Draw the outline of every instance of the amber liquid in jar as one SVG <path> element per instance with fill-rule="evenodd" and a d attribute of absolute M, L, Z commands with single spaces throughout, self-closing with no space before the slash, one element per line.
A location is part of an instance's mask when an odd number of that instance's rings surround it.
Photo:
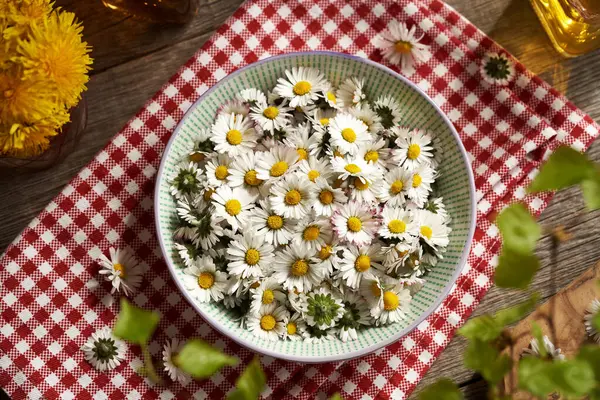
<path fill-rule="evenodd" d="M 563 56 L 574 57 L 591 51 L 600 47 L 600 0 L 531 0 L 532 5 L 554 46 Z"/>
<path fill-rule="evenodd" d="M 102 0 L 105 6 L 124 13 L 130 15 L 155 22 L 162 23 L 183 23 L 187 22 L 197 13 L 198 7 L 198 0 Z"/>

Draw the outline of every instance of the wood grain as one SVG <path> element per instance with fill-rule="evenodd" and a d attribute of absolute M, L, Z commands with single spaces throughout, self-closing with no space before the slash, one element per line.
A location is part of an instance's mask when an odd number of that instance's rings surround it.
<path fill-rule="evenodd" d="M 88 127 L 77 149 L 62 163 L 45 172 L 32 174 L 0 174 L 0 252 L 4 249 L 27 224 L 94 155 L 101 149 L 162 85 L 206 40 L 240 4 L 243 0 L 202 0 L 199 15 L 189 24 L 182 27 L 157 25 L 139 21 L 105 9 L 99 0 L 86 1 L 56 0 L 58 5 L 75 12 L 84 23 L 84 38 L 93 46 L 94 70 L 87 94 L 89 105 Z M 523 0 L 447 0 L 451 5 L 523 62 L 526 66 L 558 89 L 596 120 L 600 120 L 600 68 L 591 68 L 600 64 L 600 51 L 574 59 L 562 59 L 554 51 L 527 1 Z M 539 243 L 538 250 L 543 267 L 535 279 L 533 289 L 541 292 L 543 298 L 549 298 L 600 258 L 600 226 L 597 222 L 600 213 L 586 213 L 577 188 L 560 192 L 542 216 L 542 222 L 550 226 L 561 224 L 575 236 L 571 241 L 561 244 L 558 255 L 551 255 L 551 239 L 546 235 Z M 419 385 L 418 390 L 443 376 L 455 379 L 469 398 L 480 398 L 485 391 L 483 383 L 462 365 L 463 340 L 455 338 L 437 360 Z M 478 315 L 525 300 L 527 293 L 516 293 L 492 288 L 473 315 Z M 595 143 L 589 152 L 592 159 L 600 162 L 600 145 Z M 552 262 L 556 264 L 558 273 L 551 277 L 549 266 Z"/>

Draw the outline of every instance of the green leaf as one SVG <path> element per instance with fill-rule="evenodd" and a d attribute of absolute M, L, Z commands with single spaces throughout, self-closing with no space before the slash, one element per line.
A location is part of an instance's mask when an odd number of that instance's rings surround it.
<path fill-rule="evenodd" d="M 472 340 L 490 341 L 496 339 L 502 333 L 503 327 L 491 316 L 486 314 L 478 317 L 473 318 L 468 321 L 458 330 L 458 334 Z"/>
<path fill-rule="evenodd" d="M 489 343 L 478 340 L 474 340 L 470 342 L 464 355 L 464 362 L 467 367 L 478 372 L 483 376 L 485 380 L 494 385 L 500 382 L 512 366 L 512 360 L 506 354 L 500 355 L 499 351 Z"/>
<path fill-rule="evenodd" d="M 505 288 L 525 289 L 528 287 L 540 266 L 539 259 L 533 253 L 527 254 L 518 253 L 503 247 L 499 259 L 499 264 L 495 271 L 494 281 L 498 287 Z"/>
<path fill-rule="evenodd" d="M 158 313 L 152 311 L 148 311 L 137 307 L 131 304 L 122 296 L 120 303 L 121 309 L 113 329 L 114 335 L 131 343 L 140 345 L 144 345 L 149 341 L 155 330 L 158 324 L 160 317 Z"/>
<path fill-rule="evenodd" d="M 538 397 L 545 397 L 549 394 L 555 392 L 557 388 L 552 376 L 551 371 L 553 364 L 535 357 L 524 357 L 519 361 L 518 375 L 519 387 Z"/>
<path fill-rule="evenodd" d="M 515 203 L 505 208 L 497 217 L 496 223 L 501 233 L 503 241 L 503 247 L 510 250 L 514 253 L 529 255 L 535 250 L 536 244 L 541 235 L 541 229 L 534 218 L 523 204 Z"/>
<path fill-rule="evenodd" d="M 588 362 L 594 373 L 597 381 L 600 382 L 600 346 L 590 345 L 583 345 L 579 350 L 579 352 L 576 357 L 576 359 Z"/>
<path fill-rule="evenodd" d="M 588 362 L 576 359 L 562 362 L 554 362 L 554 378 L 558 385 L 558 391 L 566 397 L 579 397 L 583 396 L 595 388 L 596 384 L 595 380 L 594 371 Z"/>
<path fill-rule="evenodd" d="M 266 383 L 266 376 L 261 367 L 260 362 L 258 357 L 255 357 L 236 381 L 236 389 L 228 395 L 227 400 L 253 400 L 258 399 Z"/>
<path fill-rule="evenodd" d="M 552 190 L 558 190 L 580 183 L 589 177 L 594 168 L 594 164 L 583 154 L 567 146 L 562 146 L 555 151 L 542 166 L 539 173 L 534 179 L 528 188 L 529 193 Z"/>
<path fill-rule="evenodd" d="M 343 397 L 339 394 L 341 393 L 337 392 L 333 394 L 329 399 L 330 400 L 343 400 Z"/>
<path fill-rule="evenodd" d="M 592 391 L 596 385 L 594 371 L 590 364 L 586 361 L 581 359 L 576 359 L 564 361 L 548 361 L 533 357 L 524 357 L 519 364 L 519 386 L 523 389 L 538 397 L 544 397 L 556 392 L 568 397 L 581 397 Z"/>
<path fill-rule="evenodd" d="M 593 174 L 587 179 L 581 182 L 581 186 L 583 197 L 589 210 L 595 210 L 600 209 L 600 171 L 597 171 Z"/>
<path fill-rule="evenodd" d="M 178 354 L 174 358 L 175 364 L 182 370 L 197 379 L 201 379 L 209 377 L 220 369 L 225 366 L 232 366 L 237 364 L 237 359 L 224 354 L 219 350 L 199 339 L 191 339 L 186 343 Z"/>
<path fill-rule="evenodd" d="M 541 358 L 546 358 L 547 354 L 546 346 L 544 342 L 542 330 L 540 326 L 535 322 L 532 322 L 531 327 L 532 335 L 536 341 L 537 342 L 539 351 Z"/>
<path fill-rule="evenodd" d="M 425 388 L 418 396 L 419 400 L 459 400 L 463 399 L 462 393 L 459 389 L 450 379 L 443 378 Z"/>
<path fill-rule="evenodd" d="M 519 321 L 529 314 L 538 302 L 540 297 L 539 293 L 534 293 L 528 300 L 515 306 L 507 308 L 500 310 L 494 315 L 494 319 L 503 327 L 514 323 Z"/>

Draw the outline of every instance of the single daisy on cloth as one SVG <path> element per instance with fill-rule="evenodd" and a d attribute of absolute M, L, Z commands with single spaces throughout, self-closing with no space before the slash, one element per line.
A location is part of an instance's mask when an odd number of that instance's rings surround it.
<path fill-rule="evenodd" d="M 222 300 L 228 284 L 228 274 L 217 270 L 212 257 L 207 255 L 198 258 L 193 265 L 184 269 L 184 285 L 199 302 L 206 303 L 211 301 L 217 301 Z"/>
<path fill-rule="evenodd" d="M 167 340 L 163 347 L 162 356 L 164 371 L 167 373 L 171 380 L 178 382 L 184 386 L 188 384 L 191 380 L 191 376 L 178 368 L 173 358 L 183 349 L 184 342 L 174 338 L 175 339 Z"/>
<path fill-rule="evenodd" d="M 490 52 L 485 54 L 481 62 L 480 71 L 483 78 L 487 83 L 500 85 L 501 86 L 506 86 L 515 78 L 515 66 L 513 61 L 504 53 L 498 53 Z"/>
<path fill-rule="evenodd" d="M 333 328 L 338 320 L 343 316 L 344 308 L 341 297 L 325 287 L 321 287 L 311 292 L 307 293 L 306 298 L 306 303 L 304 315 L 306 322 L 309 326 L 313 326 L 321 330 L 326 329 Z"/>
<path fill-rule="evenodd" d="M 381 253 L 381 245 L 375 242 L 374 244 L 361 246 L 348 245 L 345 249 L 340 265 L 338 274 L 350 289 L 358 290 L 362 280 L 372 278 L 374 274 L 377 274 L 374 269 L 382 269 L 380 262 L 382 260 Z"/>
<path fill-rule="evenodd" d="M 399 207 L 391 207 L 385 206 L 381 214 L 382 222 L 378 233 L 385 239 L 396 239 L 409 242 L 419 235 L 419 226 L 415 221 L 413 212 Z"/>
<path fill-rule="evenodd" d="M 216 188 L 222 185 L 228 184 L 228 178 L 230 174 L 230 170 L 232 161 L 226 154 L 220 154 L 215 158 L 211 159 L 207 161 L 205 166 L 208 183 L 211 187 Z"/>
<path fill-rule="evenodd" d="M 359 145 L 371 139 L 371 136 L 368 132 L 368 126 L 360 120 L 350 114 L 341 112 L 327 122 L 328 131 L 331 137 L 331 145 L 339 149 L 344 154 L 348 153 L 354 155 L 358 153 Z"/>
<path fill-rule="evenodd" d="M 239 187 L 244 189 L 249 195 L 254 197 L 258 196 L 263 185 L 264 181 L 258 178 L 258 173 L 256 169 L 257 153 L 249 152 L 236 157 L 230 165 L 229 173 L 227 177 L 229 186 L 233 188 Z"/>
<path fill-rule="evenodd" d="M 220 186 L 212 195 L 212 202 L 215 208 L 215 214 L 225 219 L 231 226 L 234 232 L 238 230 L 240 225 L 243 225 L 247 223 L 250 216 L 248 212 L 254 205 L 256 198 L 240 187 L 232 189 L 228 186 Z"/>
<path fill-rule="evenodd" d="M 265 275 L 265 271 L 269 270 L 269 266 L 273 259 L 273 255 L 274 247 L 265 241 L 265 235 L 256 232 L 251 226 L 248 226 L 241 235 L 236 235 L 235 239 L 229 244 L 226 257 L 228 261 L 228 270 L 229 274 L 244 278 L 255 277 L 261 277 Z"/>
<path fill-rule="evenodd" d="M 261 280 L 257 288 L 250 288 L 250 294 L 251 298 L 250 309 L 251 313 L 258 313 L 260 309 L 275 302 L 279 305 L 284 305 L 287 298 L 287 294 L 284 291 L 280 283 L 272 277 L 269 277 Z"/>
<path fill-rule="evenodd" d="M 312 184 L 309 180 L 294 174 L 288 174 L 281 180 L 275 183 L 271 188 L 271 196 L 269 197 L 271 204 L 271 208 L 278 214 L 288 218 L 300 219 L 309 213 L 313 200 L 313 191 L 311 188 Z"/>
<path fill-rule="evenodd" d="M 211 139 L 215 144 L 215 150 L 220 153 L 229 155 L 231 157 L 236 157 L 243 153 L 251 151 L 257 144 L 258 136 L 250 119 L 238 114 L 222 115 L 218 116 L 216 121 L 212 128 L 212 134 Z"/>
<path fill-rule="evenodd" d="M 343 342 L 347 342 L 349 340 L 355 340 L 358 338 L 357 331 L 361 326 L 366 326 L 371 325 L 371 318 L 368 305 L 360 295 L 355 292 L 347 291 L 343 297 L 344 312 L 337 324 L 338 326 L 338 335 Z"/>
<path fill-rule="evenodd" d="M 398 322 L 407 318 L 406 314 L 409 310 L 410 304 L 412 297 L 409 290 L 405 288 L 403 283 L 392 278 L 383 281 L 381 299 L 370 311 L 371 315 L 376 319 L 376 325 L 385 325 L 391 323 Z"/>
<path fill-rule="evenodd" d="M 365 82 L 363 78 L 353 77 L 349 77 L 341 83 L 336 93 L 337 100 L 337 104 L 340 108 L 361 107 L 367 96 L 364 90 Z"/>
<path fill-rule="evenodd" d="M 297 223 L 292 241 L 301 245 L 313 252 L 320 250 L 322 246 L 324 246 L 332 240 L 332 229 L 330 219 L 325 217 L 314 217 L 310 215 L 307 215 Z"/>
<path fill-rule="evenodd" d="M 546 351 L 546 354 L 553 360 L 565 360 L 565 356 L 562 352 L 560 348 L 556 348 L 556 347 L 549 338 L 548 336 L 544 335 L 543 338 L 543 345 Z M 538 341 L 534 337 L 530 342 L 529 347 L 524 350 L 522 356 L 525 357 L 541 357 L 540 349 Z"/>
<path fill-rule="evenodd" d="M 276 341 L 285 334 L 287 330 L 285 323 L 289 317 L 289 313 L 284 306 L 278 306 L 274 303 L 265 306 L 256 313 L 250 313 L 246 322 L 249 331 L 250 331 L 259 338 L 271 341 Z"/>
<path fill-rule="evenodd" d="M 287 70 L 285 72 L 286 78 L 280 77 L 274 89 L 274 93 L 284 98 L 289 99 L 289 105 L 293 108 L 298 106 L 303 107 L 314 104 L 317 99 L 322 96 L 323 90 L 327 89 L 328 85 L 323 74 L 316 69 L 308 67 L 293 67 L 291 71 Z"/>
<path fill-rule="evenodd" d="M 311 260 L 313 253 L 300 244 L 292 243 L 291 245 L 281 250 L 276 252 L 272 265 L 273 276 L 285 289 L 292 290 L 307 291 L 318 285 L 322 282 L 324 275 L 322 266 L 316 263 Z"/>
<path fill-rule="evenodd" d="M 105 327 L 92 334 L 85 344 L 81 348 L 84 354 L 84 358 L 95 368 L 100 371 L 107 371 L 115 369 L 125 358 L 126 347 L 125 343 L 113 336 L 111 329 L 109 327 Z"/>
<path fill-rule="evenodd" d="M 279 106 L 272 104 L 262 103 L 258 103 L 252 107 L 251 106 L 250 118 L 255 121 L 262 130 L 271 132 L 282 129 L 289 124 L 292 117 L 291 108 L 280 105 Z"/>
<path fill-rule="evenodd" d="M 169 181 L 171 185 L 170 190 L 171 194 L 178 200 L 184 198 L 193 199 L 200 191 L 202 179 L 202 172 L 194 162 L 182 161 L 175 169 L 174 174 Z"/>
<path fill-rule="evenodd" d="M 98 261 L 101 267 L 99 273 L 106 276 L 106 279 L 110 281 L 112 285 L 111 293 L 119 292 L 122 290 L 124 294 L 128 296 L 132 294 L 141 285 L 143 271 L 132 253 L 127 249 L 116 250 L 112 247 L 109 249 L 110 259 L 101 253 Z"/>
<path fill-rule="evenodd" d="M 302 318 L 300 313 L 295 312 L 288 318 L 284 319 L 284 325 L 286 330 L 283 334 L 283 338 L 293 341 L 299 341 L 303 340 L 303 336 L 306 331 L 306 322 Z"/>
<path fill-rule="evenodd" d="M 395 141 L 398 148 L 392 150 L 391 162 L 395 165 L 400 165 L 409 171 L 413 171 L 426 162 L 428 165 L 433 155 L 432 150 L 433 150 L 431 137 L 425 130 L 416 129 L 416 130 L 405 132 L 401 132 L 400 136 Z"/>
<path fill-rule="evenodd" d="M 253 226 L 257 231 L 258 234 L 264 235 L 266 242 L 275 246 L 285 245 L 292 239 L 296 219 L 288 218 L 276 213 L 272 208 L 268 200 L 261 200 L 259 203 L 260 207 L 255 208 L 252 214 Z"/>
<path fill-rule="evenodd" d="M 320 159 L 314 156 L 309 156 L 309 158 L 304 160 L 300 161 L 297 172 L 302 174 L 311 182 L 315 183 L 318 178 L 329 180 L 333 176 L 333 172 L 329 163 L 326 158 Z"/>
<path fill-rule="evenodd" d="M 341 206 L 342 204 L 346 203 L 348 199 L 341 188 L 333 188 L 326 179 L 320 177 L 315 180 L 314 194 L 313 211 L 317 216 L 325 216 L 329 217 L 333 215 L 334 210 Z"/>
<path fill-rule="evenodd" d="M 373 39 L 374 46 L 380 49 L 384 58 L 393 64 L 400 66 L 402 70 L 406 73 L 410 71 L 415 63 L 423 62 L 427 57 L 429 46 L 420 42 L 424 36 L 416 37 L 416 26 L 414 25 L 409 29 L 405 23 L 393 19 L 388 25 L 386 30 L 382 32 Z"/>
<path fill-rule="evenodd" d="M 594 318 L 598 316 L 600 312 L 600 300 L 594 299 L 588 306 L 586 309 L 586 313 L 584 317 L 585 321 L 585 325 L 586 331 L 589 337 L 595 341 L 595 342 L 600 344 L 600 333 L 594 326 L 593 322 Z"/>
<path fill-rule="evenodd" d="M 268 180 L 273 183 L 278 181 L 280 179 L 288 172 L 293 172 L 297 165 L 298 156 L 295 150 L 289 147 L 283 145 L 279 145 L 272 148 L 267 152 L 263 152 L 256 155 L 256 165 L 257 177 L 262 180 Z"/>
<path fill-rule="evenodd" d="M 375 215 L 375 211 L 369 205 L 352 201 L 343 205 L 337 209 L 332 218 L 332 223 L 337 234 L 341 241 L 349 242 L 359 246 L 371 243 L 379 226 L 379 222 Z"/>

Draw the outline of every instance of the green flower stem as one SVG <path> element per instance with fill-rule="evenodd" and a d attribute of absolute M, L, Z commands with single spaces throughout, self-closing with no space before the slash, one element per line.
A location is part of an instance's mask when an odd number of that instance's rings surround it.
<path fill-rule="evenodd" d="M 149 351 L 147 344 L 141 344 L 141 348 L 144 360 L 144 369 L 149 379 L 153 382 L 157 384 L 162 384 L 162 379 L 158 375 L 155 369 L 153 362 L 152 357 Z"/>

